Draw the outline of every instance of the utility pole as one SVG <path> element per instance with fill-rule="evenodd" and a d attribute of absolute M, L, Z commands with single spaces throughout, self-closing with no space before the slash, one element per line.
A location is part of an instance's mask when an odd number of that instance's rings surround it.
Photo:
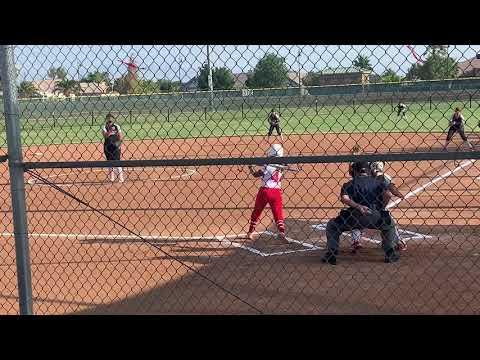
<path fill-rule="evenodd" d="M 210 58 L 210 47 L 211 46 L 207 45 L 207 58 L 208 78 L 208 85 L 210 93 L 210 99 L 209 103 L 211 107 L 213 104 L 213 85 L 212 70 Z"/>
<path fill-rule="evenodd" d="M 298 73 L 298 77 L 299 91 L 299 95 L 302 96 L 302 87 L 301 70 L 300 62 L 301 50 L 299 46 L 298 51 L 297 59 Z"/>

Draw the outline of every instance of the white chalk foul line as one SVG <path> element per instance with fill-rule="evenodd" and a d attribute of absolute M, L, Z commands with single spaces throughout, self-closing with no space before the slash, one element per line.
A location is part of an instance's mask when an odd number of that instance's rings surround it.
<path fill-rule="evenodd" d="M 173 175 L 167 178 L 162 178 L 156 177 L 143 179 L 143 181 L 158 181 L 172 179 L 178 179 L 186 177 L 190 177 L 196 173 L 196 169 L 185 169 L 183 173 L 179 175 Z M 50 186 L 38 181 L 34 178 L 31 178 L 27 180 L 28 185 L 46 186 Z M 46 179 L 50 179 L 50 180 L 68 176 L 71 174 L 65 173 L 61 173 L 52 175 L 46 177 Z M 73 183 L 69 184 L 57 184 L 57 186 L 64 187 L 70 187 L 76 185 Z M 104 172 L 104 169 L 94 169 L 89 172 Z M 110 184 L 110 181 L 105 181 L 104 184 Z M 128 180 L 128 174 L 127 176 L 127 182 Z"/>
<path fill-rule="evenodd" d="M 410 192 L 402 199 L 398 199 L 394 201 L 387 205 L 386 210 L 394 207 L 404 200 L 414 196 L 423 191 L 427 188 L 436 183 L 447 178 L 448 177 L 463 169 L 463 168 L 472 164 L 476 161 L 474 160 L 465 160 L 458 166 L 453 170 L 448 171 L 444 174 L 438 176 L 432 180 L 416 189 Z"/>
<path fill-rule="evenodd" d="M 466 167 L 474 163 L 476 160 L 465 160 L 458 166 L 454 169 L 447 172 L 436 177 L 432 180 L 408 193 L 403 199 L 398 199 L 394 201 L 387 205 L 386 209 L 390 209 L 395 207 L 404 200 L 419 194 L 422 191 L 440 181 L 445 179 Z M 422 239 L 431 238 L 431 236 L 405 230 L 399 229 L 399 232 L 401 232 L 413 235 L 413 236 L 401 239 L 404 241 L 415 239 Z M 318 224 L 316 225 L 311 225 L 314 229 L 326 231 L 326 224 Z M 362 239 L 378 244 L 382 242 L 381 241 L 373 239 L 366 237 L 362 237 Z"/>

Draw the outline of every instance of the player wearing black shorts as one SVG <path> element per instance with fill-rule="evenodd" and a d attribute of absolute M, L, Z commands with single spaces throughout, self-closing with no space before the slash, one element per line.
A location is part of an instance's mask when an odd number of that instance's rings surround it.
<path fill-rule="evenodd" d="M 283 140 L 283 136 L 281 132 L 280 125 L 280 116 L 273 108 L 268 116 L 268 120 L 270 125 L 268 133 L 269 138 L 272 134 L 274 129 L 275 129 L 277 133 L 281 138 L 282 142 Z"/>
<path fill-rule="evenodd" d="M 452 139 L 454 134 L 458 132 L 464 143 L 468 144 L 469 148 L 473 150 L 473 147 L 466 136 L 464 130 L 464 118 L 461 113 L 461 109 L 457 107 L 449 123 L 449 128 L 446 140 L 443 149 L 445 150 Z"/>
<path fill-rule="evenodd" d="M 407 109 L 406 105 L 400 102 L 397 106 L 397 117 L 406 118 L 406 113 Z"/>
<path fill-rule="evenodd" d="M 104 139 L 104 153 L 107 160 L 120 160 L 121 156 L 121 143 L 123 139 L 123 135 L 119 125 L 114 122 L 114 117 L 110 112 L 106 117 L 106 123 L 102 130 L 102 132 Z M 118 167 L 114 169 L 112 168 L 109 169 L 109 178 L 111 182 L 115 181 L 115 171 L 118 175 L 119 182 L 124 182 L 123 168 Z"/>

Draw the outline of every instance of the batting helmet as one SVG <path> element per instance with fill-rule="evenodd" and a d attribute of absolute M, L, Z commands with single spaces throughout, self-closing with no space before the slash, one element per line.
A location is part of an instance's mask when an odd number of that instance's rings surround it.
<path fill-rule="evenodd" d="M 282 145 L 278 144 L 273 144 L 269 149 L 267 152 L 267 156 L 272 157 L 282 157 L 283 155 L 283 149 Z"/>

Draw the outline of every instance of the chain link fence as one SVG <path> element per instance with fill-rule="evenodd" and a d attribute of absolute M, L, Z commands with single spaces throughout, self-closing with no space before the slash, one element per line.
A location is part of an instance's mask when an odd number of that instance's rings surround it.
<path fill-rule="evenodd" d="M 71 314 L 115 313 L 170 314 L 393 314 L 475 314 L 479 312 L 479 219 L 480 168 L 478 164 L 480 140 L 480 45 L 357 46 L 114 46 L 26 46 L 2 47 L 2 152 L 10 155 L 3 176 L 3 226 L 0 250 L 0 313 Z M 345 184 L 360 177 L 382 188 L 382 199 L 361 199 L 349 193 L 356 207 L 369 202 L 383 218 L 372 225 L 358 226 L 362 214 L 351 210 L 347 222 L 356 219 L 356 225 L 340 227 L 338 218 L 351 204 L 340 198 Z M 332 218 L 341 233 L 338 251 L 334 248 Z M 281 145 L 283 157 L 273 160 L 269 153 L 275 143 Z M 334 266 L 321 261 L 333 249 L 338 263 Z M 23 197 L 28 227 L 13 212 L 22 210 Z M 374 179 L 377 162 L 382 162 L 385 177 Z M 365 175 L 350 163 L 369 162 Z M 463 116 L 457 125 L 451 121 L 457 107 Z"/>

